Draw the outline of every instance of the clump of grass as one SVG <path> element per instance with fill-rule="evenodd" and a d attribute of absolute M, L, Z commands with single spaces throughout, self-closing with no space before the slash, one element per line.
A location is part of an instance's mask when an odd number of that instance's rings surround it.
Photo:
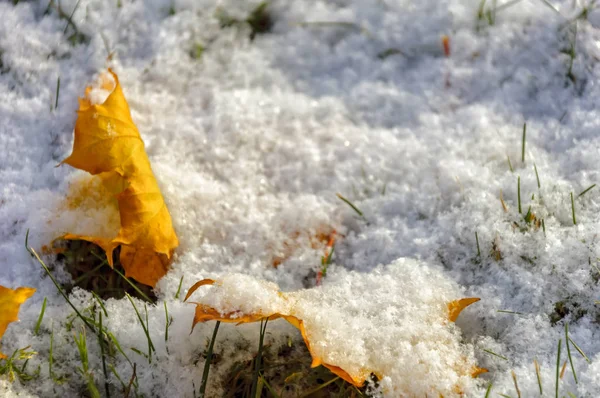
<path fill-rule="evenodd" d="M 193 47 L 190 51 L 189 53 L 191 58 L 196 60 L 201 58 L 203 54 L 206 49 L 206 47 L 200 43 L 195 43 Z"/>
<path fill-rule="evenodd" d="M 289 344 L 278 347 L 264 344 L 261 353 L 260 367 L 256 368 L 258 364 L 257 356 L 248 360 L 236 362 L 228 369 L 222 385 L 225 391 L 224 398 L 245 397 L 259 398 L 278 397 L 365 397 L 366 386 L 359 389 L 336 376 L 323 366 L 311 368 L 312 359 L 308 350 L 304 344 L 293 344 L 290 337 Z M 252 396 L 252 386 L 256 379 L 256 395 Z M 256 373 L 257 368 L 259 372 L 257 378 Z"/>
<path fill-rule="evenodd" d="M 145 316 L 145 322 L 130 295 L 126 294 L 126 296 L 130 302 L 133 307 L 139 321 L 141 325 L 145 335 L 147 339 L 148 353 L 146 357 L 149 363 L 153 362 L 152 361 L 152 353 L 157 351 L 156 350 L 150 336 L 149 327 L 148 313 L 146 304 L 144 302 Z M 138 351 L 134 352 L 142 353 Z"/>
<path fill-rule="evenodd" d="M 79 334 L 74 336 L 74 340 L 78 349 L 82 366 L 78 370 L 83 377 L 85 379 L 88 393 L 91 398 L 100 398 L 100 393 L 95 383 L 93 373 L 89 367 L 89 361 L 87 347 L 87 342 L 86 337 L 85 328 L 82 328 L 82 330 Z"/>
<path fill-rule="evenodd" d="M 7 375 L 10 382 L 12 382 L 17 379 L 22 383 L 35 379 L 39 376 L 40 370 L 39 366 L 33 373 L 27 372 L 28 361 L 38 353 L 30 349 L 30 345 L 23 348 L 15 350 L 10 356 L 0 361 L 0 375 Z"/>
<path fill-rule="evenodd" d="M 551 324 L 554 325 L 565 318 L 567 315 L 571 315 L 571 320 L 576 321 L 580 319 L 586 315 L 587 311 L 581 307 L 580 303 L 574 301 L 572 297 L 565 298 L 566 299 L 556 302 L 554 306 L 554 310 L 549 316 Z"/>
<path fill-rule="evenodd" d="M 138 384 L 135 370 L 136 366 L 129 358 L 114 335 L 103 326 L 103 314 L 108 317 L 108 313 L 100 297 L 92 291 L 93 296 L 95 300 L 93 304 L 80 311 L 70 300 L 66 291 L 55 279 L 47 266 L 34 249 L 28 246 L 29 231 L 26 232 L 25 247 L 40 264 L 59 292 L 75 312 L 67 317 L 66 330 L 72 330 L 74 319 L 80 319 L 86 327 L 96 335 L 100 346 L 102 369 L 105 379 L 105 397 L 110 398 L 110 392 L 108 380 L 108 368 L 123 385 L 124 396 L 128 396 L 133 385 L 135 397 L 139 397 L 138 390 Z M 87 343 L 84 331 L 75 337 L 75 341 L 80 353 L 82 364 L 81 373 L 88 382 L 88 396 L 96 396 L 97 390 L 94 383 L 93 374 L 89 368 L 89 363 L 87 353 Z M 128 386 L 123 383 L 113 364 L 106 362 L 110 358 L 115 358 L 116 351 L 120 353 L 133 368 L 133 374 Z M 50 342 L 48 362 L 48 371 L 52 379 L 56 384 L 60 384 L 68 380 L 68 375 L 58 376 L 54 374 L 53 369 L 54 327 L 50 327 Z M 148 323 L 148 315 L 146 305 L 146 323 L 141 322 L 147 331 Z M 38 326 L 43 316 L 43 310 L 38 319 Z M 139 313 L 134 305 L 139 318 Z M 131 296 L 127 296 L 131 301 Z M 153 343 L 149 339 L 149 344 Z"/>

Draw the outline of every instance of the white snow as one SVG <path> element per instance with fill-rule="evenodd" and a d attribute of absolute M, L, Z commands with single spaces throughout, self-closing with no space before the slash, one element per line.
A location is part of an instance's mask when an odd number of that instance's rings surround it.
<path fill-rule="evenodd" d="M 218 9 L 243 20 L 258 2 L 81 0 L 72 21 L 89 41 L 73 45 L 68 38 L 74 31 L 52 6 L 45 0 L 0 5 L 0 286 L 34 286 L 38 293 L 21 307 L 20 322 L 11 324 L 1 342 L 5 354 L 29 345 L 39 353 L 28 362 L 29 369 L 40 367 L 39 379 L 23 384 L 0 377 L 1 396 L 78 396 L 83 381 L 74 369 L 80 364 L 72 333 L 65 328 L 72 310 L 24 247 L 25 233 L 36 250 L 67 231 L 115 230 L 118 215 L 98 208 L 67 209 L 66 198 L 86 174 L 58 163 L 70 154 L 78 97 L 108 65 L 116 70 L 180 238 L 171 272 L 157 284 L 158 305 L 148 307 L 150 328 L 157 354 L 151 364 L 129 348 L 145 349 L 146 337 L 128 300 L 108 300 L 106 324 L 136 364 L 141 393 L 150 397 L 189 397 L 200 384 L 205 347 L 215 324 L 200 324 L 189 334 L 194 307 L 174 298 L 182 275 L 185 289 L 202 278 L 221 279 L 239 275 L 275 283 L 284 291 L 321 300 L 313 316 L 328 310 L 361 331 L 352 334 L 329 319 L 327 333 L 342 333 L 332 350 L 351 366 L 362 356 L 351 342 L 365 342 L 365 364 L 389 370 L 379 389 L 390 396 L 419 395 L 426 384 L 450 391 L 456 383 L 452 369 L 435 368 L 434 376 L 421 375 L 399 348 L 375 350 L 392 345 L 391 334 L 402 328 L 431 338 L 420 313 L 412 324 L 401 326 L 410 312 L 384 312 L 386 304 L 395 309 L 404 293 L 387 289 L 391 286 L 417 292 L 419 298 L 481 297 L 481 301 L 465 310 L 449 333 L 451 345 L 439 345 L 438 359 L 431 345 L 424 350 L 427 363 L 437 365 L 463 352 L 491 371 L 475 380 L 463 380 L 465 396 L 482 397 L 491 381 L 493 394 L 517 395 L 511 371 L 516 374 L 521 397 L 539 396 L 534 360 L 539 361 L 544 394 L 554 393 L 558 340 L 563 338 L 561 364 L 567 359 L 563 323 L 569 322 L 570 335 L 592 363 L 570 348 L 579 383 L 575 382 L 569 362 L 559 385 L 560 396 L 600 397 L 600 315 L 595 301 L 600 295 L 600 252 L 598 245 L 600 187 L 577 195 L 600 180 L 599 100 L 600 12 L 592 8 L 585 18 L 575 19 L 590 2 L 524 0 L 503 9 L 505 2 L 486 1 L 485 11 L 497 3 L 494 25 L 477 18 L 479 0 L 273 1 L 270 7 L 275 24 L 271 32 L 249 39 L 248 27 L 220 28 Z M 258 341 L 258 325 L 221 325 L 215 349 L 226 361 L 211 368 L 211 395 L 222 393 L 219 381 L 233 362 L 253 357 Z M 311 237 L 334 228 L 339 232 L 332 264 L 322 287 L 313 288 L 325 245 L 311 245 Z M 290 335 L 301 345 L 299 333 L 282 321 L 269 323 L 269 344 L 283 344 Z M 98 344 L 88 335 L 91 364 L 99 387 L 103 382 Z M 54 384 L 48 370 L 50 331 L 54 330 L 54 375 L 70 375 L 70 382 Z M 90 292 L 74 291 L 73 302 L 82 310 L 94 302 Z M 39 335 L 32 334 L 45 296 L 49 302 Z M 529 207 L 546 229 L 527 224 L 522 220 Z M 246 304 L 265 293 L 258 288 L 240 292 Z M 120 359 L 115 368 L 126 380 L 131 376 L 131 365 Z M 165 345 L 165 300 L 174 319 Z M 364 213 L 362 218 L 335 196 L 339 191 Z M 59 7 L 69 16 L 78 0 L 62 0 Z M 445 58 L 440 37 L 450 36 L 451 56 Z M 291 255 L 275 269 L 271 263 L 291 246 Z M 522 127 L 527 122 L 525 158 L 522 162 Z M 206 48 L 198 59 L 189 55 L 198 43 Z M 569 309 L 563 320 L 556 316 L 555 306 Z M 419 309 L 427 304 L 418 298 L 406 305 Z M 517 178 L 520 177 L 521 215 L 518 211 Z M 575 52 L 570 79 L 568 75 L 571 46 Z M 383 58 L 378 56 L 390 49 L 402 51 Z M 371 315 L 349 319 L 354 310 Z M 571 192 L 578 224 L 572 221 Z M 56 272 L 63 281 L 69 277 L 58 266 Z M 375 319 L 377 328 L 362 321 Z M 398 272 L 408 263 L 410 273 Z M 54 95 L 60 77 L 60 96 Z M 502 210 L 501 192 L 508 210 Z"/>

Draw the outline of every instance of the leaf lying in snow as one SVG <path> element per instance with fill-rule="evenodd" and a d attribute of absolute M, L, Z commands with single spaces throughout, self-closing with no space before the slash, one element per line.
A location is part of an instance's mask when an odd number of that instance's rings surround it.
<path fill-rule="evenodd" d="M 211 285 L 196 307 L 192 328 L 198 323 L 213 320 L 238 324 L 254 322 L 267 318 L 271 320 L 283 318 L 299 329 L 313 359 L 312 366 L 323 365 L 343 379 L 359 387 L 373 374 L 382 381 L 392 378 L 393 390 L 420 396 L 427 394 L 438 394 L 453 396 L 470 384 L 467 380 L 486 370 L 476 367 L 471 347 L 461 344 L 457 329 L 452 323 L 461 310 L 479 299 L 448 300 L 447 284 L 435 285 L 437 276 L 433 273 L 410 276 L 411 267 L 402 267 L 406 262 L 399 261 L 392 277 L 376 271 L 375 275 L 352 273 L 338 283 L 329 283 L 319 288 L 283 293 L 274 284 L 240 275 L 229 275 L 219 281 L 206 279 L 198 282 L 189 289 L 185 301 L 201 286 Z M 426 281 L 433 281 L 434 286 L 430 291 L 417 285 Z M 440 293 L 439 299 L 430 293 L 437 288 Z M 418 380 L 412 373 L 418 374 L 427 381 Z M 440 379 L 440 374 L 448 378 Z"/>
<path fill-rule="evenodd" d="M 116 237 L 89 236 L 69 233 L 62 237 L 66 239 L 78 239 L 92 242 L 103 248 L 106 252 L 109 264 L 113 266 L 112 251 L 121 245 L 120 259 L 127 276 L 152 287 L 168 270 L 171 255 L 179 243 L 172 225 L 171 218 L 150 165 L 140 134 L 132 120 L 129 108 L 122 91 L 117 75 L 109 69 L 110 75 L 102 75 L 102 90 L 112 90 L 104 102 L 95 105 L 92 101 L 94 94 L 91 87 L 87 87 L 85 99 L 80 97 L 78 115 L 75 127 L 75 136 L 72 154 L 62 162 L 98 176 L 107 192 L 116 196 L 120 217 L 120 229 Z"/>
<path fill-rule="evenodd" d="M 6 330 L 9 323 L 13 322 L 18 320 L 18 314 L 21 304 L 23 303 L 35 293 L 36 289 L 27 287 L 20 287 L 16 289 L 12 289 L 0 286 L 0 338 L 2 337 Z M 0 358 L 6 358 L 6 355 L 0 352 Z"/>

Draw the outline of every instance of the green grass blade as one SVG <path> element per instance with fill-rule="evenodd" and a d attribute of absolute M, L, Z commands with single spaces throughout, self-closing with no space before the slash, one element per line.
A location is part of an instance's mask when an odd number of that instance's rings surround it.
<path fill-rule="evenodd" d="M 341 194 L 337 193 L 336 196 L 347 204 L 360 216 L 364 218 L 364 216 L 361 210 L 356 207 L 356 206 L 343 196 Z"/>
<path fill-rule="evenodd" d="M 574 199 L 573 192 L 570 193 L 570 194 L 572 209 L 572 216 L 573 224 L 575 225 L 577 224 L 575 212 Z"/>
<path fill-rule="evenodd" d="M 525 122 L 523 126 L 522 139 L 522 162 L 525 163 L 525 157 L 526 139 L 526 134 L 527 126 Z"/>
<path fill-rule="evenodd" d="M 483 349 L 483 351 L 487 353 L 502 359 L 508 361 L 508 358 L 505 357 L 492 351 L 487 349 Z"/>
<path fill-rule="evenodd" d="M 534 169 L 536 176 L 537 183 L 538 187 L 538 189 L 541 189 L 541 185 L 538 172 L 537 167 L 534 161 Z"/>
<path fill-rule="evenodd" d="M 521 196 L 521 190 L 520 175 L 518 178 L 517 194 L 518 196 L 518 210 L 519 214 L 522 214 Z"/>
<path fill-rule="evenodd" d="M 567 321 L 565 324 L 565 339 L 567 351 L 568 358 L 573 375 L 576 384 L 578 384 L 578 380 L 577 376 L 573 362 L 570 350 L 569 338 L 568 323 Z"/>
<path fill-rule="evenodd" d="M 596 186 L 596 184 L 595 184 L 591 185 L 591 186 L 587 188 L 578 195 L 578 197 L 580 197 L 587 193 L 588 192 Z"/>
<path fill-rule="evenodd" d="M 106 364 L 106 358 L 104 346 L 104 339 L 102 338 L 103 322 L 102 312 L 99 312 L 99 326 L 100 332 L 98 336 L 98 342 L 100 346 L 101 355 L 102 363 L 104 378 L 104 384 L 106 396 L 108 398 L 110 398 L 109 380 L 108 375 Z"/>
<path fill-rule="evenodd" d="M 180 279 L 178 288 L 174 298 L 177 299 L 179 299 L 180 294 L 184 277 L 183 274 Z"/>
<path fill-rule="evenodd" d="M 199 392 L 199 398 L 205 398 L 205 392 L 208 380 L 209 373 L 212 360 L 213 350 L 219 328 L 221 322 L 217 321 L 215 326 L 211 340 L 209 344 L 208 350 L 206 356 L 203 372 L 202 380 Z"/>
<path fill-rule="evenodd" d="M 255 398 L 257 394 L 259 378 L 260 371 L 262 364 L 262 354 L 264 341 L 264 337 L 266 330 L 268 322 L 268 318 L 264 319 L 266 320 L 261 320 L 260 330 L 260 334 L 258 350 L 257 356 L 256 356 L 254 365 L 254 371 L 252 388 L 250 397 Z"/>
<path fill-rule="evenodd" d="M 562 339 L 559 339 L 557 351 L 556 373 L 555 388 L 555 398 L 559 397 L 558 391 L 559 393 L 559 383 L 560 365 L 561 353 Z"/>
<path fill-rule="evenodd" d="M 42 307 L 34 330 L 34 334 L 37 335 L 39 334 L 39 330 L 41 325 L 42 319 L 43 319 L 47 303 L 47 298 L 45 297 L 43 301 Z"/>

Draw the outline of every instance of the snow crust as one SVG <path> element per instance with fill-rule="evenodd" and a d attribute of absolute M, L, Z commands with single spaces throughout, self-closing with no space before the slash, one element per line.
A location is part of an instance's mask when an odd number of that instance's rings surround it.
<path fill-rule="evenodd" d="M 554 392 L 558 340 L 563 338 L 561 364 L 565 361 L 564 322 L 569 322 L 570 335 L 592 362 L 588 363 L 570 346 L 578 384 L 568 363 L 558 393 L 587 397 L 600 396 L 599 259 L 599 187 L 577 196 L 599 180 L 600 134 L 598 70 L 600 13 L 593 9 L 577 20 L 587 3 L 526 1 L 498 10 L 493 25 L 476 18 L 480 1 L 274 1 L 270 7 L 275 24 L 271 32 L 249 39 L 249 27 L 221 28 L 215 15 L 219 9 L 243 20 L 257 4 L 233 1 L 121 1 L 81 0 L 72 21 L 90 41 L 72 45 L 64 33 L 66 22 L 46 1 L 0 3 L 0 284 L 7 287 L 32 286 L 39 292 L 21 307 L 21 323 L 11 324 L 1 342 L 5 353 L 30 345 L 38 353 L 27 366 L 40 369 L 39 379 L 22 385 L 0 378 L 1 396 L 79 396 L 78 382 L 54 384 L 48 369 L 50 334 L 54 332 L 54 374 L 78 378 L 74 369 L 80 365 L 71 333 L 65 328 L 71 310 L 24 248 L 25 231 L 30 230 L 29 245 L 39 249 L 64 232 L 104 230 L 109 237 L 119 217 L 102 207 L 69 209 L 67 199 L 75 182 L 87 180 L 83 173 L 57 164 L 70 153 L 77 100 L 99 72 L 110 66 L 117 72 L 181 241 L 170 272 L 158 285 L 159 304 L 148 308 L 151 336 L 158 352 L 152 364 L 129 348 L 143 349 L 147 341 L 128 300 L 108 300 L 106 324 L 135 361 L 143 395 L 189 397 L 200 384 L 204 350 L 214 325 L 202 323 L 189 335 L 193 306 L 174 299 L 182 275 L 185 287 L 202 278 L 223 279 L 235 274 L 271 282 L 315 304 L 302 310 L 317 323 L 331 325 L 317 340 L 329 343 L 328 351 L 350 365 L 360 362 L 387 370 L 379 393 L 407 397 L 433 385 L 449 390 L 456 384 L 463 384 L 465 396 L 482 397 L 490 381 L 493 393 L 515 396 L 514 371 L 522 397 L 537 396 L 539 388 L 533 361 L 538 359 L 543 392 Z M 215 349 L 226 361 L 210 370 L 212 380 L 220 380 L 234 361 L 251 359 L 258 341 L 258 325 L 222 325 Z M 424 328 L 426 315 L 438 320 L 440 311 L 409 311 L 460 297 L 481 297 L 481 301 L 464 312 L 451 330 Z M 423 347 L 423 360 L 438 377 L 418 375 L 415 358 L 400 356 L 404 346 L 393 346 L 392 336 L 403 331 L 422 335 L 426 342 L 441 336 L 449 344 Z M 323 287 L 313 288 L 324 247 L 311 245 L 311 237 L 335 227 L 340 235 Z M 442 367 L 463 353 L 491 371 L 475 380 L 457 380 L 455 370 Z M 237 303 L 271 305 L 261 283 L 246 283 Z M 269 344 L 284 344 L 290 335 L 301 345 L 301 336 L 283 321 L 269 324 Z M 92 305 L 91 293 L 75 290 L 73 300 L 80 309 Z M 91 366 L 101 369 L 99 348 L 88 335 Z M 49 302 L 39 336 L 33 333 L 44 296 Z M 164 300 L 174 320 L 165 344 Z M 545 225 L 539 228 L 522 220 L 529 208 Z M 339 191 L 364 213 L 362 218 L 335 196 Z M 123 360 L 115 368 L 127 380 L 132 368 Z M 441 35 L 450 36 L 451 56 L 444 57 Z M 59 6 L 69 15 L 78 1 L 62 0 Z M 291 254 L 276 268 L 271 264 L 291 247 Z M 198 43 L 206 48 L 199 59 L 190 55 Z M 522 128 L 527 122 L 526 144 L 522 161 Z M 219 395 L 224 387 L 215 381 L 209 393 Z M 576 53 L 569 78 L 570 48 Z M 342 22 L 346 24 L 308 24 L 304 22 Z M 518 211 L 518 176 L 522 211 Z M 401 52 L 383 56 L 390 48 Z"/>

